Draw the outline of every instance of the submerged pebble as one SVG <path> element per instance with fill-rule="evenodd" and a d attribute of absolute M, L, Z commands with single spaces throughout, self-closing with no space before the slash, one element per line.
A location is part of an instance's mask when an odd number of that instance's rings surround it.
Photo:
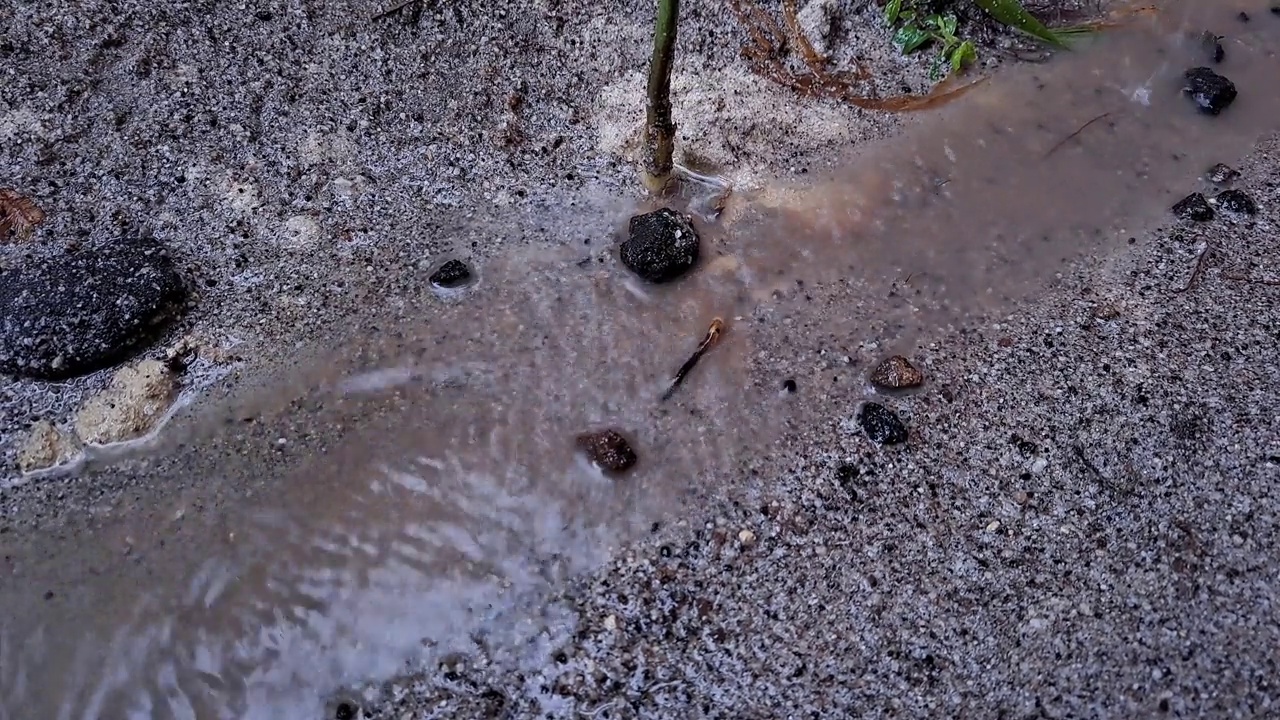
<path fill-rule="evenodd" d="M 1210 168 L 1205 177 L 1212 183 L 1218 185 L 1228 184 L 1239 178 L 1240 172 L 1223 163 L 1219 163 Z"/>
<path fill-rule="evenodd" d="M 616 430 L 609 429 L 601 431 L 579 435 L 576 440 L 577 446 L 590 460 L 604 470 L 613 473 L 621 473 L 631 468 L 637 461 L 637 456 L 628 441 Z"/>
<path fill-rule="evenodd" d="M 1221 42 L 1222 37 L 1206 30 L 1201 37 L 1201 44 L 1208 58 L 1215 63 L 1221 63 L 1225 57 L 1225 49 Z"/>
<path fill-rule="evenodd" d="M 1235 189 L 1223 191 L 1215 197 L 1215 201 L 1219 207 L 1226 212 L 1244 215 L 1256 215 L 1259 209 L 1253 198 L 1243 191 Z"/>
<path fill-rule="evenodd" d="M 896 355 L 888 358 L 875 368 L 870 377 L 871 382 L 883 388 L 898 389 L 916 387 L 923 383 L 923 373 L 910 362 L 905 356 Z"/>
<path fill-rule="evenodd" d="M 1214 218 L 1214 211 L 1202 193 L 1196 192 L 1187 196 L 1172 206 L 1172 212 L 1181 219 L 1200 222 L 1207 222 Z"/>
<path fill-rule="evenodd" d="M 858 414 L 858 422 L 860 426 L 872 442 L 881 445 L 904 443 L 908 437 L 908 432 L 906 426 L 899 418 L 896 413 L 882 405 L 872 402 L 868 402 L 863 405 Z"/>
<path fill-rule="evenodd" d="M 696 264 L 699 254 L 699 239 L 688 218 L 669 208 L 663 208 L 653 212 L 634 216 L 629 221 L 629 238 L 621 244 L 620 259 L 626 267 L 644 279 L 656 283 L 668 282 L 686 273 Z"/>
<path fill-rule="evenodd" d="M 1207 67 L 1196 67 L 1186 71 L 1184 91 L 1189 94 L 1203 113 L 1217 115 L 1227 108 L 1237 98 L 1237 90 L 1233 82 Z"/>
<path fill-rule="evenodd" d="M 453 259 L 446 262 L 429 276 L 429 282 L 438 287 L 446 289 L 455 289 L 466 284 L 471 279 L 471 272 L 468 266 L 460 260 Z"/>

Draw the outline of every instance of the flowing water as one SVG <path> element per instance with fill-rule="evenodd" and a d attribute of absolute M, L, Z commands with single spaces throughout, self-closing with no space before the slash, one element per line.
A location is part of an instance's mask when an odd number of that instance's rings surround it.
<path fill-rule="evenodd" d="M 732 483 L 743 459 L 764 454 L 794 409 L 758 371 L 758 350 L 789 332 L 847 334 L 872 322 L 886 329 L 885 342 L 904 342 L 1026 302 L 1074 259 L 1112 252 L 1160 219 L 1212 163 L 1235 160 L 1280 123 L 1280 23 L 1261 3 L 1173 2 L 1049 64 L 1009 69 L 887 144 L 839 156 L 836 170 L 802 183 L 779 183 L 741 193 L 717 223 L 703 222 L 706 256 L 695 276 L 665 288 L 642 286 L 614 264 L 577 250 L 520 252 L 484 267 L 477 285 L 430 307 L 421 325 L 382 323 L 375 312 L 353 324 L 350 339 L 222 410 L 154 461 L 160 472 L 248 482 L 255 491 L 227 502 L 210 494 L 199 522 L 182 522 L 183 505 L 140 510 L 72 549 L 26 558 L 21 581 L 0 589 L 0 718 L 319 718 L 336 687 L 435 661 L 475 641 L 523 648 L 513 664 L 542 662 L 540 631 L 575 619 L 548 616 L 539 598 L 571 575 L 589 571 L 660 519 L 690 515 L 717 484 Z M 1233 108 L 1217 118 L 1197 114 L 1180 91 L 1182 70 L 1203 63 L 1198 35 L 1205 28 L 1226 36 L 1225 72 L 1242 90 Z M 574 435 L 606 426 L 628 433 L 642 459 L 625 481 L 605 477 L 574 454 Z M 797 283 L 816 290 L 836 283 L 858 300 L 820 326 L 755 323 L 752 314 L 772 304 L 791 313 Z M 670 402 L 658 402 L 666 382 L 717 315 L 728 320 L 729 331 Z M 599 223 L 619 230 L 629 211 L 623 208 Z M 1255 16 L 1247 25 L 1234 17 L 1243 7 Z"/>

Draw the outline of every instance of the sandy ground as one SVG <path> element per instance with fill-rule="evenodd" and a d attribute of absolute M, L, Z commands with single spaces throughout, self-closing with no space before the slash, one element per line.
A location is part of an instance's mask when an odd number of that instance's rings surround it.
<path fill-rule="evenodd" d="M 1264 717 L 1277 712 L 1276 495 L 1280 474 L 1275 285 L 1280 259 L 1273 236 L 1280 217 L 1280 141 L 1272 134 L 1239 163 L 1242 187 L 1263 207 L 1257 218 L 1145 227 L 1117 252 L 1066 261 L 1036 303 L 897 341 L 928 376 L 922 391 L 886 399 L 912 429 L 905 447 L 874 448 L 853 423 L 868 372 L 894 334 L 890 321 L 852 331 L 843 319 L 866 300 L 865 288 L 819 279 L 762 305 L 747 320 L 772 329 L 755 334 L 748 376 L 758 390 L 797 384 L 775 443 L 738 454 L 738 465 L 601 567 L 551 589 L 527 638 L 474 641 L 441 665 L 325 698 L 361 705 L 365 717 Z M 287 389 L 247 402 L 245 388 L 307 385 L 308 346 L 383 332 L 381 323 L 428 316 L 447 303 L 424 289 L 426 275 L 447 257 L 462 257 L 478 267 L 531 246 L 560 251 L 605 233 L 639 194 L 627 156 L 647 54 L 648 11 L 626 3 L 427 7 L 418 25 L 367 20 L 378 8 L 356 1 L 239 6 L 216 3 L 85 5 L 75 15 L 39 2 L 2 8 L 4 57 L 13 74 L 0 91 L 0 185 L 21 188 L 50 213 L 33 244 L 0 248 L 7 267 L 61 251 L 67 241 L 102 245 L 143 228 L 167 245 L 197 289 L 192 310 L 144 355 L 156 356 L 188 334 L 210 349 L 185 380 L 210 398 L 178 413 L 166 439 L 127 462 L 92 461 L 84 473 L 9 481 L 0 495 L 0 535 L 13 602 L 66 594 L 83 574 L 109 572 L 120 552 L 100 541 L 123 518 L 166 515 L 181 504 L 189 522 L 215 525 L 288 465 L 341 433 L 308 423 Z M 808 101 L 751 74 L 737 54 L 743 37 L 719 4 L 687 2 L 676 110 L 691 164 L 728 175 L 740 185 L 802 177 L 847 159 L 832 147 L 859 146 L 903 131 L 904 117 L 860 111 L 833 101 Z M 110 371 L 61 384 L 8 378 L 0 402 L 0 441 L 10 463 L 29 424 L 42 419 L 66 427 L 75 409 L 110 381 Z M 927 85 L 924 62 L 895 59 L 870 10 L 841 14 L 831 40 L 837 61 L 864 55 L 886 93 Z M 285 448 L 270 447 L 294 412 L 303 439 Z M 1205 242 L 1213 248 L 1191 288 L 1186 287 Z M 1277 22 L 1259 4 L 1251 23 Z"/>

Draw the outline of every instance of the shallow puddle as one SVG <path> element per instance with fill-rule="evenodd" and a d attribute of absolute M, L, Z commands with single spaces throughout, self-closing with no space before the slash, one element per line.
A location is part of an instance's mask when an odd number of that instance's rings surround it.
<path fill-rule="evenodd" d="M 843 283 L 866 298 L 816 332 L 845 333 L 873 321 L 893 329 L 892 343 L 1028 300 L 1072 260 L 1119 246 L 1161 218 L 1213 163 L 1234 161 L 1277 122 L 1280 24 L 1261 3 L 1178 3 L 1048 65 L 1014 68 L 944 110 L 925 116 L 904 138 L 839 159 L 841 169 L 824 177 L 741 192 L 718 230 L 709 228 L 698 274 L 664 288 L 641 285 L 598 246 L 521 253 L 482 269 L 481 281 L 444 299 L 424 292 L 421 325 L 382 323 L 376 312 L 352 324 L 351 337 L 264 392 L 253 392 L 193 431 L 175 430 L 174 462 L 164 472 L 256 479 L 252 496 L 223 504 L 211 490 L 199 521 L 182 522 L 183 506 L 140 513 L 105 527 L 91 545 L 48 557 L 24 557 L 18 581 L 0 590 L 6 612 L 0 635 L 0 716 L 63 718 L 318 718 L 337 687 L 436 660 L 504 627 L 534 623 L 521 638 L 537 638 L 538 616 L 541 595 L 571 575 L 587 571 L 665 517 L 686 515 L 712 485 L 732 481 L 744 458 L 767 451 L 791 409 L 774 384 L 759 382 L 751 363 L 767 335 L 787 330 L 750 321 L 750 314 L 797 284 Z M 1218 118 L 1199 115 L 1180 91 L 1182 71 L 1201 62 L 1198 35 L 1204 28 L 1226 36 L 1227 59 L 1217 68 L 1240 86 L 1240 99 Z M 623 480 L 603 476 L 574 452 L 575 434 L 614 427 L 632 439 L 641 461 Z M 728 332 L 669 402 L 658 398 L 715 316 L 728 321 Z M 1234 18 L 1245 5 L 1257 16 L 1247 25 Z M 601 219 L 603 227 L 624 227 L 621 217 Z"/>

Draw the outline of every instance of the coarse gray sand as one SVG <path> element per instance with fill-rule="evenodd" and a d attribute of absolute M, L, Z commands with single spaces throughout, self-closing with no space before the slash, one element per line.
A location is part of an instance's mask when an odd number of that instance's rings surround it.
<path fill-rule="evenodd" d="M 999 304 L 985 314 L 909 331 L 858 283 L 798 276 L 740 308 L 745 336 L 742 376 L 778 421 L 757 447 L 742 446 L 731 428 L 756 421 L 719 415 L 696 386 L 687 399 L 718 464 L 685 478 L 638 540 L 605 547 L 600 562 L 537 585 L 513 610 L 450 639 L 395 679 L 345 677 L 348 687 L 317 690 L 330 714 L 345 700 L 372 718 L 485 717 L 1269 717 L 1280 713 L 1275 663 L 1280 642 L 1275 548 L 1280 449 L 1276 367 L 1280 136 L 1270 133 L 1237 165 L 1261 214 L 1206 223 L 1138 223 L 1131 242 L 1048 265 L 1034 303 Z M 329 376 L 323 349 L 341 348 L 354 368 L 398 356 L 397 323 L 424 323 L 494 292 L 527 255 L 578 252 L 596 261 L 640 196 L 631 160 L 651 18 L 647 4 L 530 2 L 428 6 L 418 25 L 367 19 L 381 8 L 354 1 L 271 5 L 88 3 L 72 13 L 50 2 L 0 7 L 0 50 L 11 73 L 0 91 L 0 183 L 29 193 L 50 215 L 32 244 L 0 248 L 4 265 L 35 261 L 72 240 L 89 247 L 144 230 L 166 244 L 199 290 L 193 309 L 146 356 L 193 335 L 222 354 L 192 366 L 189 401 L 150 445 L 90 459 L 78 472 L 12 479 L 0 487 L 3 602 L 16 622 L 60 603 L 89 619 L 100 608 L 87 580 L 139 588 L 189 557 L 235 517 L 268 502 L 289 469 L 342 445 L 352 424 L 394 428 L 404 409 L 393 402 L 323 412 L 305 389 Z M 675 91 L 684 161 L 748 187 L 803 178 L 848 161 L 843 149 L 910 132 L 914 117 L 865 112 L 830 101 L 805 100 L 750 73 L 737 53 L 743 34 L 719 3 L 686 2 Z M 0 396 L 0 442 L 9 460 L 32 422 L 65 424 L 110 371 L 62 384 L 8 379 Z M 927 61 L 895 58 L 874 9 L 853 3 L 829 38 L 836 64 L 864 55 L 886 93 L 927 86 Z M 911 428 L 905 446 L 873 447 L 854 422 L 872 367 L 892 350 L 906 352 L 927 377 L 920 391 L 881 397 Z M 471 295 L 437 297 L 425 277 L 453 256 L 477 267 L 480 281 Z M 20 717 L 39 692 L 0 670 L 0 717 Z M 504 328 L 436 327 L 442 347 L 474 335 L 478 355 L 502 343 Z M 1262 4 L 1243 3 L 1257 24 L 1277 21 Z M 741 377 L 715 364 L 705 378 Z M 894 291 L 910 292 L 907 267 Z"/>

